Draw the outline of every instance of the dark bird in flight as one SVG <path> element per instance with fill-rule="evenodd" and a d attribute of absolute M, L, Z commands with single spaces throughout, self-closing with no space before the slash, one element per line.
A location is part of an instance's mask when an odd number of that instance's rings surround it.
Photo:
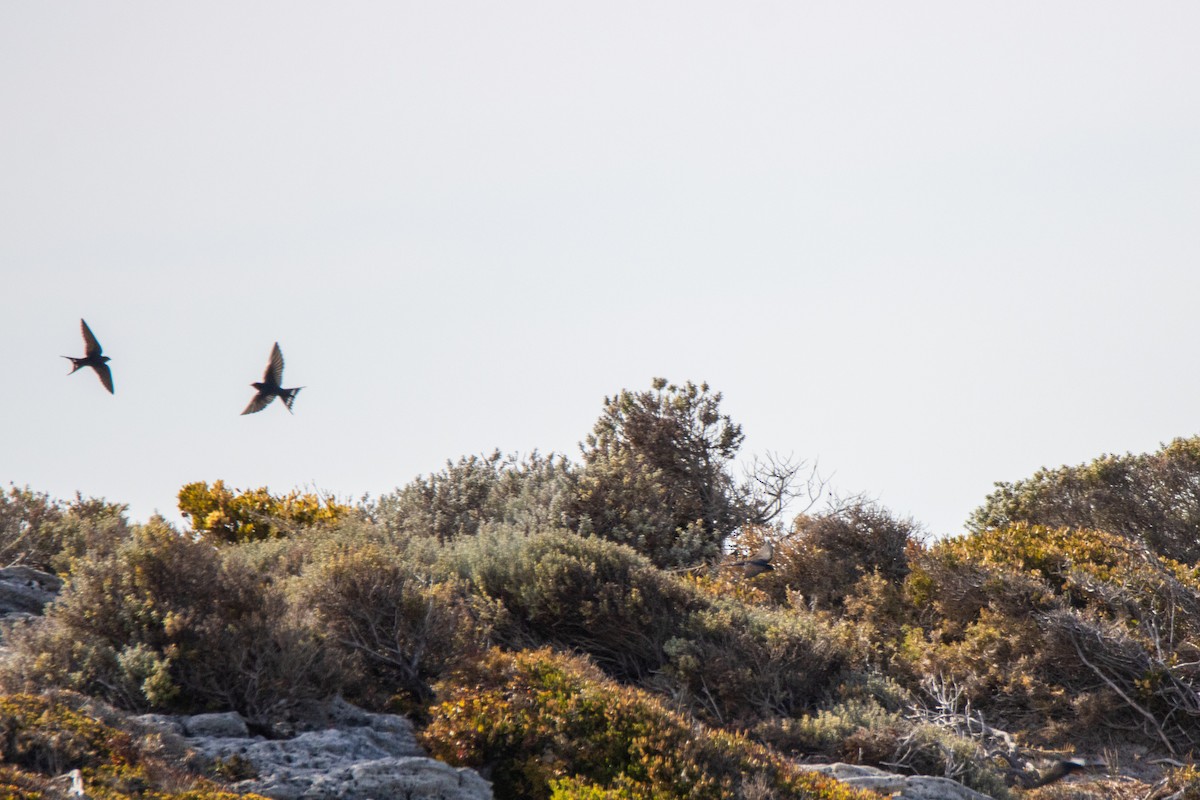
<path fill-rule="evenodd" d="M 90 367 L 94 369 L 103 384 L 110 394 L 114 393 L 113 381 L 110 369 L 107 364 L 110 359 L 102 354 L 102 347 L 84 320 L 80 319 L 81 329 L 85 345 L 85 356 L 81 358 L 62 356 L 74 363 L 70 375 L 84 367 Z"/>
<path fill-rule="evenodd" d="M 747 578 L 751 578 L 767 571 L 773 571 L 774 567 L 769 563 L 773 556 L 773 544 L 767 541 L 754 556 L 748 559 L 731 562 L 726 566 L 733 566 L 742 567 Z"/>
<path fill-rule="evenodd" d="M 264 373 L 263 381 L 250 384 L 258 391 L 241 415 L 259 412 L 272 402 L 276 396 L 280 397 L 290 413 L 296 396 L 300 389 L 305 387 L 287 388 L 282 388 L 281 384 L 284 365 L 284 360 L 277 341 L 273 347 L 268 365 Z"/>

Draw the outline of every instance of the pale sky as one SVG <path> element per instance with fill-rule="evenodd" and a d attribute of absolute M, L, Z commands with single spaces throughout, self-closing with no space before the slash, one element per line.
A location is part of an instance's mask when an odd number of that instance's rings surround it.
<path fill-rule="evenodd" d="M 349 499 L 388 491 L 461 455 L 494 450 L 576 453 L 608 393 L 649 388 L 652 377 L 709 382 L 746 434 L 744 455 L 774 451 L 817 460 L 841 493 L 863 492 L 939 534 L 955 533 L 995 482 L 1110 452 L 1143 452 L 1200 429 L 1200 313 L 1200 96 L 1200 4 L 1083 2 L 377 2 L 63 3 L 10 0 L 0 4 L 0 327 L 5 388 L 0 394 L 0 480 L 70 498 L 75 491 L 129 503 L 134 519 L 175 512 L 175 495 L 184 482 L 222 479 L 235 487 L 319 488 Z M 277 340 L 286 358 L 285 385 L 303 385 L 292 417 L 277 402 L 258 415 L 240 416 Z M 86 318 L 112 360 L 116 396 L 59 356 L 83 354 L 79 318 Z"/>

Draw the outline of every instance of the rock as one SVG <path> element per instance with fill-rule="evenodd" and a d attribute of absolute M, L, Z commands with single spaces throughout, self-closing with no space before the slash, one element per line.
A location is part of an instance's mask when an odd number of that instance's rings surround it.
<path fill-rule="evenodd" d="M 184 719 L 182 723 L 186 735 L 198 737 L 233 738 L 244 738 L 249 736 L 249 729 L 244 719 L 237 712 L 226 712 L 195 715 Z"/>
<path fill-rule="evenodd" d="M 274 725 L 273 730 L 291 729 L 304 731 L 287 739 L 270 739 L 250 736 L 244 720 L 236 714 L 209 714 L 181 719 L 187 745 L 204 756 L 251 777 L 232 784 L 238 792 L 252 792 L 280 800 L 383 800 L 388 797 L 412 800 L 491 800 L 491 785 L 472 770 L 455 768 L 427 757 L 415 738 L 411 723 L 402 716 L 369 713 L 340 700 L 329 703 L 309 703 L 295 709 L 285 724 Z M 164 720 L 142 718 L 145 725 L 165 730 Z"/>
<path fill-rule="evenodd" d="M 250 791 L 281 800 L 313 800 L 331 798 L 346 800 L 382 800 L 386 798 L 408 798 L 412 800 L 491 800 L 491 785 L 472 770 L 454 768 L 441 762 L 425 757 L 410 756 L 357 762 L 346 766 L 320 771 L 313 775 L 304 775 L 305 770 L 277 771 L 267 777 L 235 783 L 232 788 L 240 792 Z"/>
<path fill-rule="evenodd" d="M 44 606 L 55 598 L 62 587 L 63 581 L 57 576 L 24 566 L 18 565 L 0 569 L 0 617 L 32 615 L 41 615 Z"/>
<path fill-rule="evenodd" d="M 146 714 L 130 718 L 135 722 L 152 732 L 163 734 L 170 734 L 184 737 L 186 733 L 183 723 L 173 716 L 161 714 Z"/>
<path fill-rule="evenodd" d="M 799 765 L 803 768 L 826 775 L 855 788 L 870 790 L 885 796 L 892 796 L 906 800 L 993 800 L 990 796 L 972 790 L 949 778 L 917 775 L 899 775 L 869 766 L 836 763 L 817 765 Z"/>

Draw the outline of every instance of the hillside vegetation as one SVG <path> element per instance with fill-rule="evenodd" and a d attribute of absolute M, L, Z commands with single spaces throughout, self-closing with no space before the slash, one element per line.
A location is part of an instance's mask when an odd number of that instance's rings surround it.
<path fill-rule="evenodd" d="M 16 486 L 0 497 L 0 560 L 58 573 L 68 583 L 43 616 L 7 624 L 0 653 L 1 796 L 39 796 L 53 774 L 79 767 L 108 797 L 209 796 L 220 784 L 188 782 L 135 737 L 98 717 L 100 703 L 135 712 L 235 711 L 265 725 L 302 701 L 339 695 L 367 708 L 408 713 L 432 755 L 483 772 L 500 798 L 847 798 L 872 796 L 801 770 L 798 761 L 838 760 L 953 778 L 994 797 L 1200 797 L 1190 759 L 1200 740 L 1200 438 L 1176 440 L 1152 455 L 1109 456 L 997 486 L 954 540 L 925 541 L 918 524 L 859 497 L 817 505 L 825 490 L 807 464 L 761 456 L 742 477 L 734 473 L 743 433 L 708 386 L 655 381 L 650 390 L 608 397 L 576 460 L 560 456 L 467 456 L 374 500 L 349 505 L 330 497 L 196 482 L 180 488 L 179 506 L 190 526 L 181 531 L 159 518 L 132 524 L 119 504 L 81 497 L 65 502 Z M 1034 790 L 1040 765 L 1067 754 L 1087 754 L 1143 779 L 1093 790 L 1057 784 Z M 772 569 L 751 579 L 727 563 L 755 552 L 772 542 Z"/>

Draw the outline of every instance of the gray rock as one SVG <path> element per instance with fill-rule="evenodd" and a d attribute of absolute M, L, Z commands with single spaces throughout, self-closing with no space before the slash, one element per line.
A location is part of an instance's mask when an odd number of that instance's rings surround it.
<path fill-rule="evenodd" d="M 249 766 L 255 777 L 232 784 L 238 792 L 252 792 L 280 800 L 381 800 L 400 797 L 409 800 L 491 800 L 491 786 L 473 770 L 458 769 L 427 757 L 415 738 L 411 723 L 402 716 L 368 713 L 340 700 L 329 703 L 312 703 L 295 709 L 286 726 L 305 731 L 287 739 L 267 739 L 261 736 L 250 737 L 241 717 L 227 728 L 216 724 L 216 717 L 227 718 L 232 715 L 202 715 L 183 719 L 187 745 L 208 759 Z M 203 718 L 205 724 L 197 728 L 196 720 Z M 213 733 L 197 733 L 206 727 Z"/>
<path fill-rule="evenodd" d="M 57 576 L 24 566 L 18 565 L 0 569 L 0 618 L 12 615 L 41 615 L 44 606 L 55 598 L 62 587 L 63 581 Z"/>
<path fill-rule="evenodd" d="M 277 771 L 267 776 L 234 784 L 233 789 L 242 792 L 254 792 L 279 800 L 367 800 L 384 800 L 388 798 L 407 798 L 413 800 L 491 800 L 491 785 L 472 770 L 455 768 L 427 757 L 408 756 L 355 762 L 349 765 L 308 774 L 305 770 Z"/>
<path fill-rule="evenodd" d="M 899 775 L 869 766 L 836 763 L 819 765 L 799 765 L 803 768 L 832 777 L 855 788 L 874 791 L 884 796 L 891 796 L 908 800 L 993 800 L 990 796 L 972 790 L 949 778 L 915 775 Z"/>
<path fill-rule="evenodd" d="M 182 723 L 185 733 L 190 736 L 224 738 L 244 738 L 249 736 L 248 726 L 243 718 L 237 712 L 223 712 L 197 715 L 183 718 Z"/>
<path fill-rule="evenodd" d="M 181 736 L 185 735 L 186 731 L 182 722 L 177 717 L 161 714 L 146 714 L 130 718 L 135 722 L 141 725 L 150 731 L 162 734 L 171 734 Z"/>

